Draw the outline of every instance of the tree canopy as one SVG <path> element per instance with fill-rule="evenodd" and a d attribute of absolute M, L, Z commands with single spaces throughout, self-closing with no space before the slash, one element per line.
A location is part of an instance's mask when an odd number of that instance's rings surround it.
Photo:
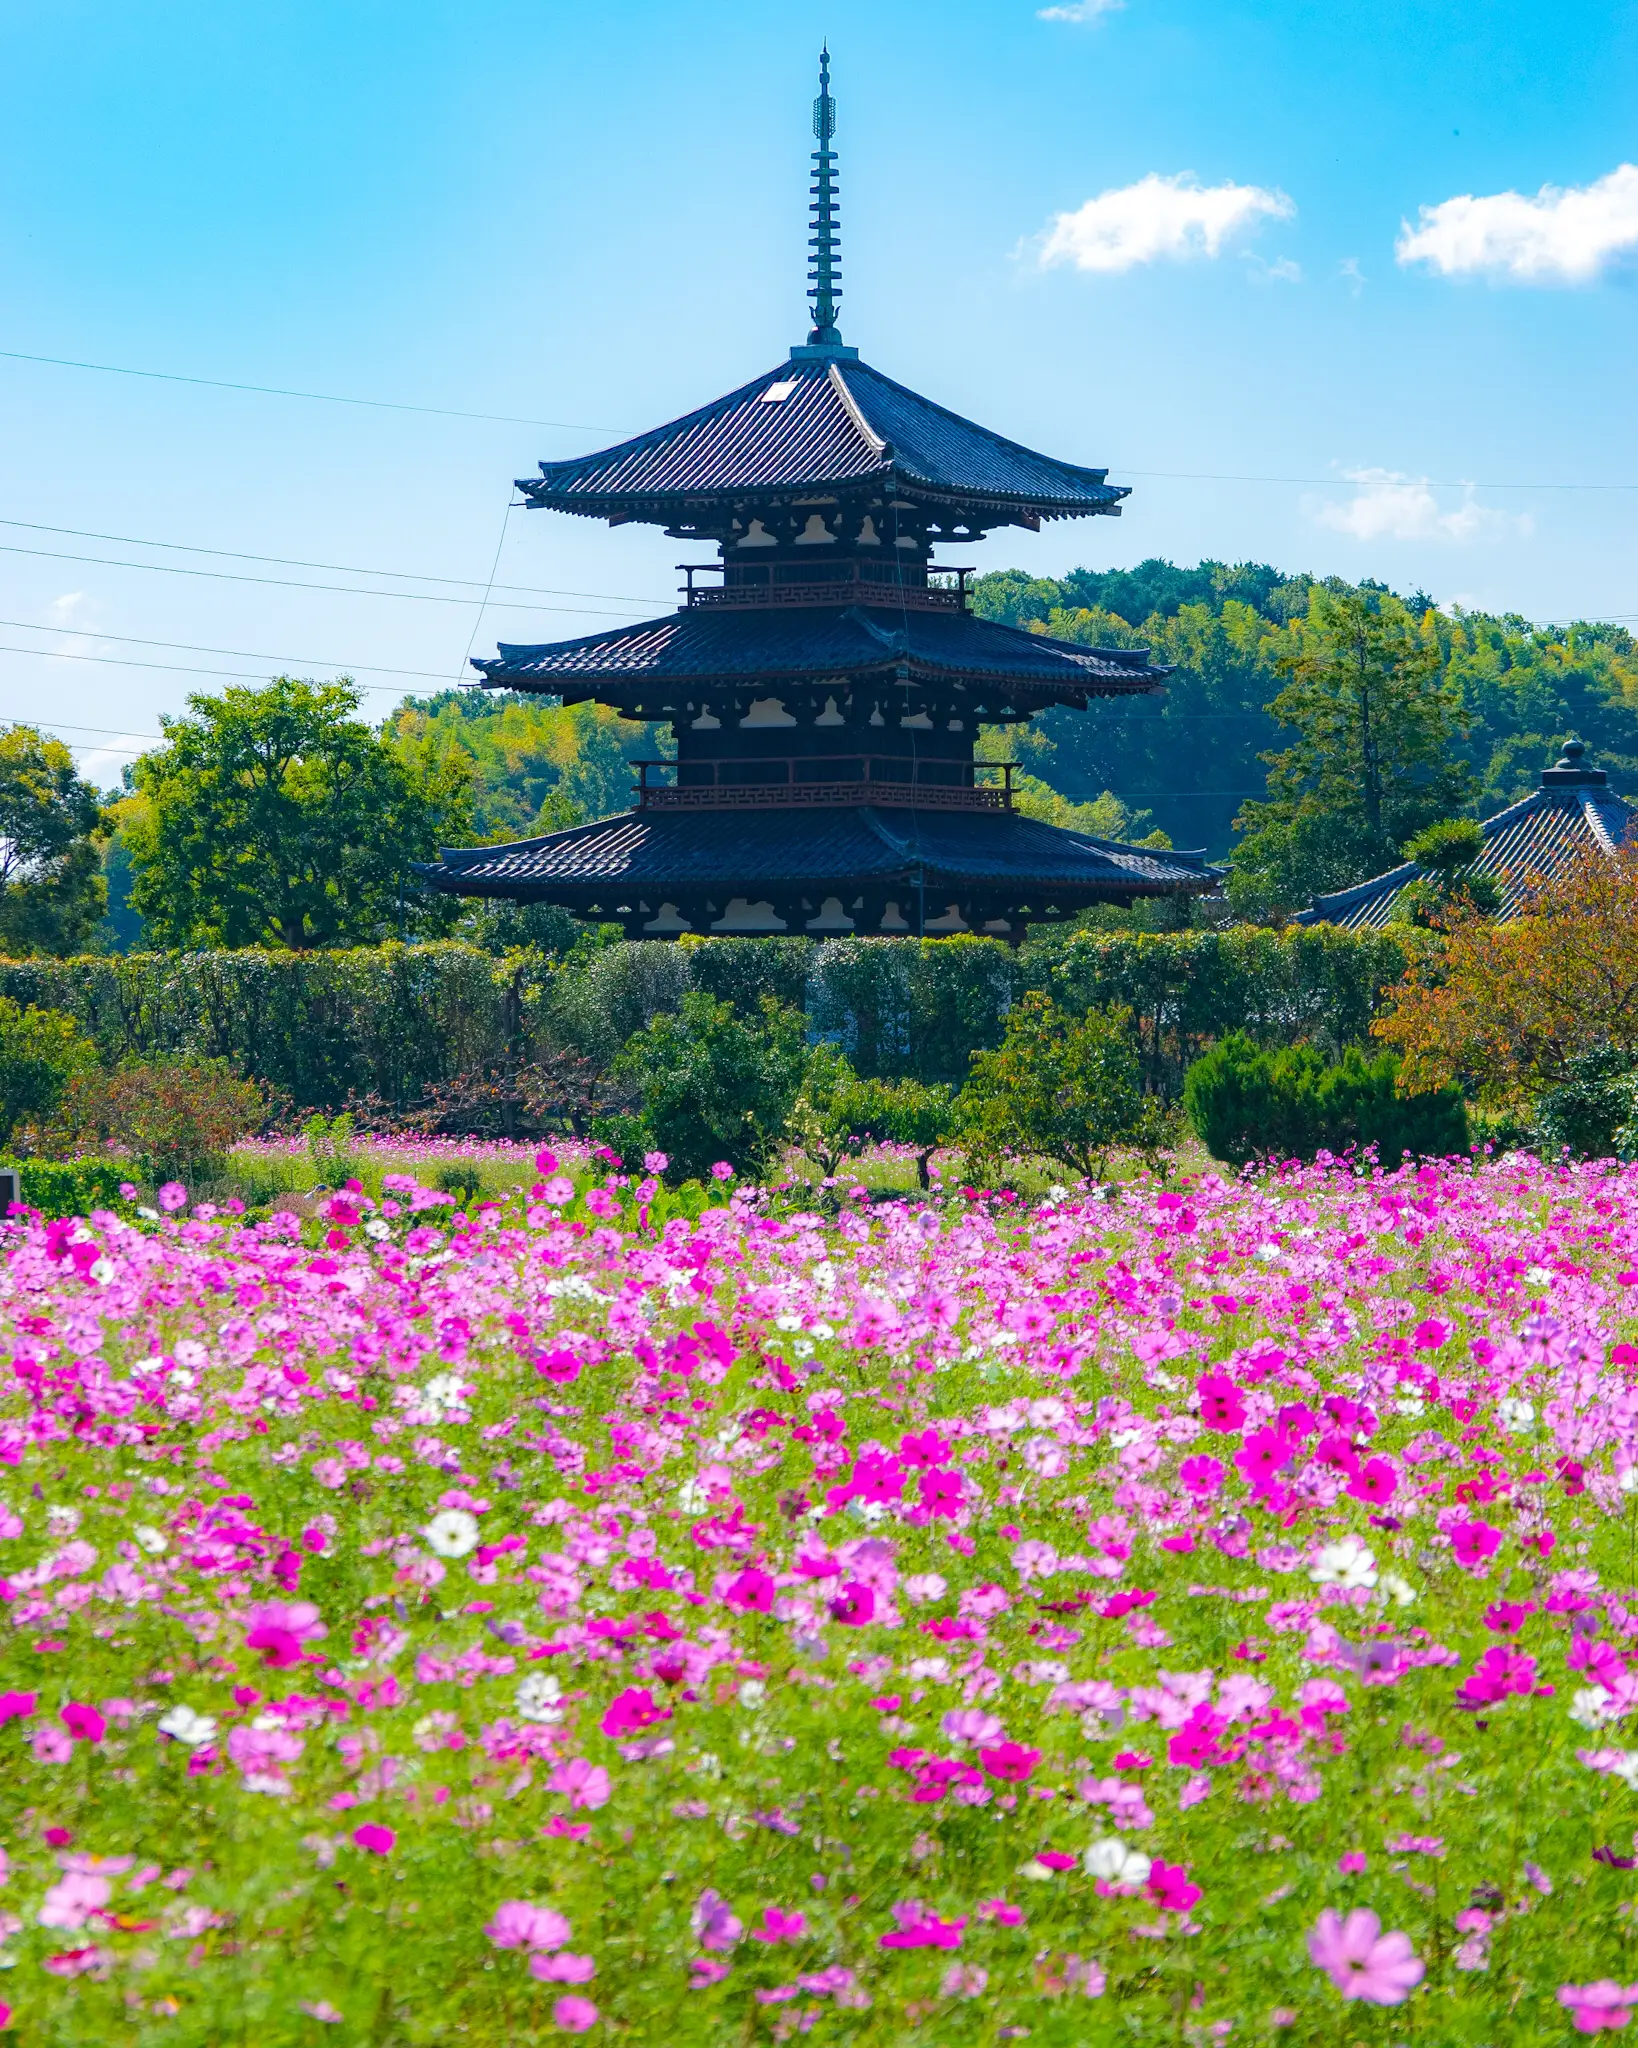
<path fill-rule="evenodd" d="M 429 732 L 392 744 L 357 716 L 359 694 L 347 679 L 322 685 L 281 677 L 262 688 L 231 686 L 216 696 L 192 695 L 187 717 L 163 720 L 165 744 L 139 761 L 134 778 L 140 803 L 121 821 L 135 876 L 130 896 L 152 942 L 177 946 L 274 944 L 297 948 L 364 942 L 393 934 L 404 922 L 445 919 L 458 907 L 424 901 L 414 885 L 410 864 L 471 831 L 472 775 L 470 760 Z"/>
<path fill-rule="evenodd" d="M 94 836 L 103 820 L 98 792 L 77 776 L 69 748 L 31 726 L 19 724 L 0 730 L 0 952 L 13 956 L 41 953 L 63 955 L 82 949 L 103 911 L 106 895 Z"/>

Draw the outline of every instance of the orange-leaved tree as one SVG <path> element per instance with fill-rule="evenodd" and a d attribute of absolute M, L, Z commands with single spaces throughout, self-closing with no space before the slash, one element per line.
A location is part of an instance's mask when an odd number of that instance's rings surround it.
<path fill-rule="evenodd" d="M 1400 1049 L 1402 1083 L 1413 1090 L 1459 1082 L 1480 1100 L 1495 1105 L 1515 1104 L 1572 1078 L 1571 1061 L 1595 1048 L 1612 1047 L 1638 1065 L 1638 842 L 1630 841 L 1613 855 L 1589 849 L 1551 879 L 1532 878 L 1518 918 L 1499 925 L 1459 898 L 1452 906 L 1441 937 L 1388 994 L 1389 1005 L 1371 1026 L 1374 1033 Z"/>

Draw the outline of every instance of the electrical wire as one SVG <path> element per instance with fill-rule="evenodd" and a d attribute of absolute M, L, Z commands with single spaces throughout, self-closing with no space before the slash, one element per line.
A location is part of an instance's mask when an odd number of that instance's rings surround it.
<path fill-rule="evenodd" d="M 477 579 L 454 578 L 423 572 L 405 572 L 295 558 L 285 558 L 244 551 L 218 549 L 189 544 L 49 525 L 40 522 L 0 518 L 0 527 L 209 556 L 213 558 L 252 562 L 276 566 L 293 566 L 352 575 L 361 575 L 473 589 L 499 589 L 529 595 L 577 597 L 636 604 L 669 602 L 664 598 L 496 583 L 492 577 L 486 586 Z"/>
<path fill-rule="evenodd" d="M 0 543 L 0 553 L 212 580 L 225 580 L 267 587 L 295 588 L 384 599 L 453 605 L 470 605 L 473 598 L 420 592 L 370 589 L 362 586 L 343 586 L 311 583 L 303 580 L 254 576 L 245 573 L 195 568 L 169 564 L 124 561 Z M 623 619 L 631 616 L 635 606 L 620 612 L 593 610 L 586 606 L 501 604 L 498 608 L 539 610 Z"/>
<path fill-rule="evenodd" d="M 319 393 L 197 376 L 103 364 L 0 349 L 0 359 L 149 380 L 322 403 L 483 422 L 540 426 L 574 432 L 616 432 L 612 428 L 518 416 L 500 415 L 353 396 Z"/>

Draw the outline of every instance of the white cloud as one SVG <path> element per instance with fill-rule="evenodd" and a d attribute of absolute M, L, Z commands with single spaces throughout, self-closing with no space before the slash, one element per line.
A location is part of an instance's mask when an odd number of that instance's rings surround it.
<path fill-rule="evenodd" d="M 1217 257 L 1226 240 L 1254 227 L 1263 218 L 1288 219 L 1296 213 L 1294 204 L 1283 192 L 1228 182 L 1204 188 L 1192 172 L 1168 176 L 1152 173 L 1130 186 L 1105 191 L 1072 212 L 1058 214 L 1039 246 L 1042 267 L 1065 263 L 1088 272 L 1118 272 L 1162 258 Z"/>
<path fill-rule="evenodd" d="M 1341 260 L 1338 267 L 1339 275 L 1350 283 L 1352 297 L 1357 298 L 1364 288 L 1366 280 L 1358 259 L 1353 256 Z"/>
<path fill-rule="evenodd" d="M 1300 283 L 1304 277 L 1300 264 L 1290 258 L 1280 258 L 1268 263 L 1254 257 L 1248 274 L 1255 282 Z"/>
<path fill-rule="evenodd" d="M 60 595 L 52 601 L 50 608 L 57 618 L 66 623 L 72 622 L 75 614 L 86 601 L 85 592 L 74 591 Z"/>
<path fill-rule="evenodd" d="M 1461 503 L 1443 512 L 1429 480 L 1378 468 L 1361 468 L 1343 472 L 1348 481 L 1360 487 L 1347 503 L 1325 502 L 1311 509 L 1316 524 L 1362 541 L 1435 539 L 1468 542 L 1485 534 L 1527 536 L 1533 529 L 1532 519 L 1477 504 L 1471 486 L 1464 486 Z"/>
<path fill-rule="evenodd" d="M 1038 10 L 1038 18 L 1047 21 L 1082 23 L 1091 23 L 1107 13 L 1123 10 L 1127 0 L 1068 0 L 1068 4 L 1053 5 Z"/>
<path fill-rule="evenodd" d="M 1445 276 L 1485 273 L 1533 284 L 1575 284 L 1590 282 L 1623 257 L 1638 253 L 1638 166 L 1623 164 L 1610 173 L 1579 189 L 1544 186 L 1533 199 L 1512 191 L 1481 197 L 1462 195 L 1420 210 L 1416 228 L 1403 221 L 1396 251 L 1400 264 L 1426 263 Z"/>

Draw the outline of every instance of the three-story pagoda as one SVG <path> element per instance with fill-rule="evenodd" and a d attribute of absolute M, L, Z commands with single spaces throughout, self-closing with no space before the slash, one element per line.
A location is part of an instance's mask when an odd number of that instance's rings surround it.
<path fill-rule="evenodd" d="M 1092 650 L 975 617 L 968 605 L 966 567 L 935 565 L 934 549 L 1053 519 L 1117 515 L 1127 491 L 1096 470 L 1041 455 L 950 412 L 868 366 L 840 337 L 835 118 L 826 52 L 816 104 L 808 337 L 783 364 L 681 419 L 592 455 L 547 464 L 517 486 L 533 508 L 661 526 L 670 537 L 715 547 L 715 560 L 685 564 L 685 600 L 671 616 L 549 645 L 507 645 L 476 663 L 486 687 L 607 703 L 632 720 L 668 722 L 676 738 L 670 760 L 640 763 L 634 810 L 508 845 L 446 852 L 422 871 L 440 892 L 553 904 L 651 938 L 693 933 L 926 934 L 980 932 L 1018 941 L 1028 922 L 1060 919 L 1089 904 L 1209 891 L 1219 876 L 1200 856 L 1122 845 L 1035 821 L 1014 808 L 1011 765 L 975 762 L 978 728 L 1019 723 L 1048 706 L 1156 692 L 1169 672 L 1141 650 Z"/>

